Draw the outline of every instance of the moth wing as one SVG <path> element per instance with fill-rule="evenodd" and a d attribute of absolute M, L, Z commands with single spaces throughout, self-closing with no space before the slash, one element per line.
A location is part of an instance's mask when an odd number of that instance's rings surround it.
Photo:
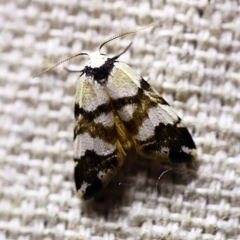
<path fill-rule="evenodd" d="M 196 146 L 189 132 L 175 112 L 163 98 L 142 78 L 138 75 L 127 65 L 117 61 L 109 79 L 107 85 L 114 109 L 131 136 L 136 148 L 137 152 L 147 158 L 167 158 L 174 162 L 186 162 L 191 161 L 196 153 Z"/>
<path fill-rule="evenodd" d="M 116 174 L 123 163 L 125 155 L 125 153 L 118 139 L 117 132 L 112 106 L 109 97 L 106 92 L 104 84 L 100 84 L 92 78 L 82 74 L 78 82 L 75 103 L 75 117 L 74 140 L 74 153 L 75 169 L 74 174 L 76 187 L 80 197 L 87 199 L 93 196 L 98 191 L 108 184 Z"/>

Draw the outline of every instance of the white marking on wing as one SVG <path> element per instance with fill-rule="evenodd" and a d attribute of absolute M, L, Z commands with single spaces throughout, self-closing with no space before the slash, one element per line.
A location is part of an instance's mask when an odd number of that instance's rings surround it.
<path fill-rule="evenodd" d="M 76 94 L 75 99 L 76 97 L 76 103 L 78 103 L 80 107 L 87 111 L 94 111 L 98 106 L 109 102 L 109 96 L 108 96 L 104 86 L 100 84 L 91 77 L 81 76 L 78 81 Z"/>
<path fill-rule="evenodd" d="M 126 121 L 126 122 L 132 119 L 134 111 L 136 110 L 137 106 L 136 104 L 129 104 L 124 106 L 119 110 L 117 111 L 122 121 Z"/>
<path fill-rule="evenodd" d="M 142 124 L 139 128 L 138 135 L 137 133 L 134 137 L 138 140 L 144 141 L 153 136 L 154 136 L 155 132 L 155 127 L 162 123 L 166 125 L 169 124 L 173 124 L 177 121 L 178 117 L 172 110 L 171 107 L 164 105 L 158 105 L 158 107 L 151 108 L 149 111 L 148 118 L 145 119 Z"/>
<path fill-rule="evenodd" d="M 104 126 L 110 127 L 114 125 L 113 114 L 114 113 L 110 112 L 108 113 L 103 113 L 98 116 L 99 117 L 94 118 L 94 122 L 96 123 L 100 123 Z"/>
<path fill-rule="evenodd" d="M 79 158 L 84 155 L 87 150 L 94 150 L 97 155 L 99 155 L 104 156 L 112 153 L 115 151 L 116 147 L 115 145 L 108 143 L 107 143 L 99 137 L 93 138 L 87 133 L 85 133 L 77 136 L 74 142 L 74 158 Z"/>
<path fill-rule="evenodd" d="M 130 71 L 131 68 L 126 65 L 122 65 L 126 67 L 124 68 L 118 68 L 114 67 L 106 83 L 110 97 L 113 99 L 119 99 L 119 98 L 135 96 L 136 95 L 138 91 L 138 87 L 131 77 L 134 77 L 140 79 L 139 75 L 134 74 L 133 76 L 132 70 Z"/>

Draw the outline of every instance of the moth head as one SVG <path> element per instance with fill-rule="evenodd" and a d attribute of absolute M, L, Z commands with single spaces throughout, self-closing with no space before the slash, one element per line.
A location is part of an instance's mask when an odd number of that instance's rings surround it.
<path fill-rule="evenodd" d="M 107 58 L 105 54 L 99 52 L 101 51 L 98 50 L 96 51 L 87 55 L 89 56 L 88 66 L 91 66 L 92 68 L 96 68 L 101 66 L 106 62 Z"/>

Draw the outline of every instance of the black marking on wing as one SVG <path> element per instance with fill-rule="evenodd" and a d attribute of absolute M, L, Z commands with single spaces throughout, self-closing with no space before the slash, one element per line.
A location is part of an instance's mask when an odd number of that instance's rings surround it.
<path fill-rule="evenodd" d="M 78 103 L 75 103 L 75 121 L 76 119 L 74 130 L 74 140 L 76 139 L 77 135 L 79 135 L 85 133 L 89 133 L 89 135 L 93 138 L 94 138 L 98 137 L 102 139 L 106 142 L 111 143 L 114 138 L 113 136 L 116 136 L 116 128 L 114 125 L 110 126 L 106 126 L 102 123 L 94 122 L 94 120 L 102 114 L 106 114 L 112 112 L 112 107 L 111 103 L 108 102 L 100 105 L 96 107 L 96 109 L 92 111 L 87 111 L 82 108 L 80 108 Z M 114 124 L 114 118 L 112 115 L 112 120 Z"/>
<path fill-rule="evenodd" d="M 75 103 L 74 111 L 75 117 L 76 118 L 80 115 L 88 121 L 90 122 L 94 120 L 94 118 L 96 118 L 103 113 L 108 113 L 112 111 L 112 106 L 110 102 L 106 103 L 105 103 L 98 106 L 96 108 L 94 111 L 87 111 L 80 107 L 78 103 Z"/>
<path fill-rule="evenodd" d="M 123 97 L 124 98 L 113 99 L 112 102 L 113 107 L 115 110 L 119 110 L 123 107 L 127 105 L 133 104 L 137 104 L 137 105 L 141 104 L 141 99 L 143 96 L 143 90 L 140 88 L 139 87 L 137 94 L 133 96 Z M 138 96 L 140 97 L 135 97 Z"/>
<path fill-rule="evenodd" d="M 76 159 L 73 160 L 77 163 L 75 167 L 74 175 L 76 187 L 77 190 L 81 189 L 81 187 L 83 183 L 87 183 L 88 185 L 86 189 L 83 193 L 83 197 L 84 199 L 88 199 L 90 198 L 96 193 L 104 187 L 103 184 L 102 180 L 98 177 L 99 172 L 107 172 L 107 171 L 116 169 L 119 165 L 119 161 L 117 157 L 117 150 L 116 150 L 112 153 L 105 156 L 101 156 L 96 154 L 94 150 L 88 150 L 84 153 L 86 154 L 79 159 L 74 158 Z"/>
<path fill-rule="evenodd" d="M 147 155 L 153 155 L 160 152 L 162 148 L 168 148 L 170 153 L 166 153 L 172 162 L 186 162 L 190 161 L 194 158 L 191 154 L 191 150 L 197 149 L 196 148 L 195 144 L 187 128 L 183 127 L 178 127 L 177 125 L 181 120 L 180 117 L 174 125 L 170 124 L 166 125 L 162 123 L 155 127 L 155 135 L 150 138 L 146 140 L 142 141 L 136 141 L 142 147 L 141 151 Z M 188 153 L 183 151 L 182 147 L 188 148 L 190 152 Z"/>
<path fill-rule="evenodd" d="M 144 93 L 143 89 L 139 88 L 137 94 L 133 96 L 129 97 L 125 97 L 113 100 L 112 103 L 115 110 L 119 110 L 123 107 L 129 104 L 136 104 L 136 109 L 133 114 L 132 119 L 128 121 L 123 121 L 124 124 L 129 131 L 133 136 L 137 134 L 139 129 L 139 126 L 141 126 L 143 122 L 147 117 L 148 119 L 148 113 L 150 109 L 157 106 L 159 102 L 153 101 L 145 94 Z"/>
<path fill-rule="evenodd" d="M 142 78 L 140 80 L 141 89 L 142 89 L 146 91 L 147 91 L 151 90 L 151 86 L 150 85 L 147 81 Z"/>
<path fill-rule="evenodd" d="M 101 123 L 89 122 L 84 119 L 79 119 L 76 124 L 74 130 L 74 141 L 78 135 L 82 134 L 87 133 L 93 138 L 99 137 L 100 138 L 106 142 L 109 143 L 113 143 L 114 138 L 116 135 L 117 134 L 115 125 L 111 126 L 105 126 L 102 124 Z"/>
<path fill-rule="evenodd" d="M 141 87 L 144 91 L 146 95 L 146 93 L 148 94 L 152 97 L 154 97 L 157 102 L 163 105 L 168 105 L 169 107 L 169 104 L 160 96 L 158 92 L 155 91 L 147 81 L 142 78 L 141 77 L 140 82 Z"/>

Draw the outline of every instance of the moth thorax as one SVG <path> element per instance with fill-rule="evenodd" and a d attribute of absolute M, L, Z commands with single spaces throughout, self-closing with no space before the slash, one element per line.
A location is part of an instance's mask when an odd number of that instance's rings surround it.
<path fill-rule="evenodd" d="M 98 68 L 102 66 L 107 60 L 107 59 L 106 55 L 102 54 L 98 51 L 94 52 L 89 54 L 89 59 L 88 66 L 90 66 L 92 68 Z"/>

